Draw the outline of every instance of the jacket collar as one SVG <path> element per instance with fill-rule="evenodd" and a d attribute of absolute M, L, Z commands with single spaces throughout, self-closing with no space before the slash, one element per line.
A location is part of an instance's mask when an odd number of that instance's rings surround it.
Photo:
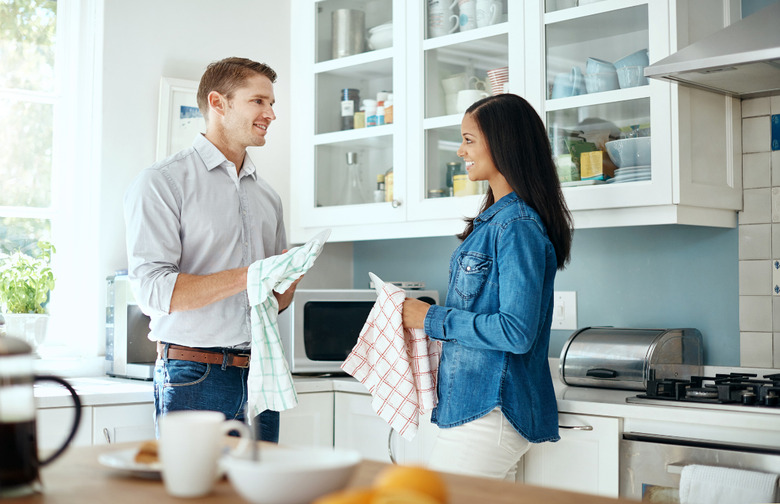
<path fill-rule="evenodd" d="M 512 191 L 496 202 L 475 218 L 475 224 L 479 222 L 485 222 L 490 220 L 499 212 L 506 207 L 518 201 L 519 199 L 516 193 Z"/>

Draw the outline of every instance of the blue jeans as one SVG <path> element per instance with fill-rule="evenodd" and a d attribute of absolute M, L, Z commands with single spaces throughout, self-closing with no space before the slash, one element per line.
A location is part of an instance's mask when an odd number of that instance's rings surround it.
<path fill-rule="evenodd" d="M 248 368 L 231 367 L 168 359 L 157 359 L 154 375 L 155 427 L 159 438 L 159 418 L 170 411 L 185 410 L 209 410 L 223 412 L 227 419 L 245 420 L 245 405 L 247 401 L 247 384 Z M 256 439 L 277 443 L 279 435 L 279 412 L 266 410 L 253 419 Z"/>

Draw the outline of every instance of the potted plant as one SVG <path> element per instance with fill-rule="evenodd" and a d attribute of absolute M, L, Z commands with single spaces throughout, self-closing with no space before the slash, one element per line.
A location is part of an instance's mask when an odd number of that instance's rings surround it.
<path fill-rule="evenodd" d="M 55 278 L 50 265 L 52 254 L 57 251 L 51 243 L 44 241 L 37 242 L 38 253 L 33 257 L 18 251 L 9 255 L 0 255 L 0 303 L 5 313 L 7 336 L 14 336 L 26 340 L 35 350 L 45 337 L 48 320 L 48 313 L 45 305 L 49 298 L 50 291 L 54 289 Z"/>

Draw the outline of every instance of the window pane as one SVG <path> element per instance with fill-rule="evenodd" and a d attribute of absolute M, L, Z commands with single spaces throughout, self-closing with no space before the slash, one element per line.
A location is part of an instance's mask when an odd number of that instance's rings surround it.
<path fill-rule="evenodd" d="M 51 91 L 55 90 L 54 81 L 55 42 L 56 24 L 56 0 L 0 0 L 0 69 L 0 88 L 13 88 L 40 91 Z"/>
<path fill-rule="evenodd" d="M 49 207 L 51 200 L 52 146 L 53 105 L 4 99 L 0 99 L 0 143 L 3 147 L 0 151 L 0 178 L 2 185 L 0 192 L 0 206 Z"/>
<path fill-rule="evenodd" d="M 5 218 L 0 218 L 0 254 L 8 254 L 20 250 L 28 254 L 34 254 L 37 249 L 37 244 L 38 240 L 51 241 L 51 236 L 50 221 L 43 219 L 13 218 L 7 217 Z"/>

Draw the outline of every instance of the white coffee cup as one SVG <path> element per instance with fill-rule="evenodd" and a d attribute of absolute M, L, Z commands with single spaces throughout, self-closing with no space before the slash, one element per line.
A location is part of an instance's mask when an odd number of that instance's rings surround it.
<path fill-rule="evenodd" d="M 224 413 L 213 411 L 188 411 L 172 411 L 160 418 L 160 431 L 159 448 L 162 467 L 162 476 L 166 490 L 171 495 L 177 497 L 196 497 L 208 494 L 212 489 L 218 475 L 218 460 L 222 454 L 223 447 L 227 445 L 225 436 L 231 431 L 237 431 L 242 438 L 238 446 L 230 452 L 237 455 L 247 452 L 251 442 L 250 429 L 243 423 L 236 420 L 225 420 Z"/>
<path fill-rule="evenodd" d="M 459 19 L 452 9 L 456 6 L 458 0 L 428 0 L 427 5 L 428 35 L 429 38 L 437 37 L 453 33 L 458 29 Z"/>
<path fill-rule="evenodd" d="M 476 0 L 476 22 L 478 27 L 483 27 L 493 25 L 500 21 L 500 19 L 503 13 L 502 4 L 499 0 Z"/>
<path fill-rule="evenodd" d="M 469 106 L 480 99 L 488 97 L 489 93 L 483 90 L 469 89 L 458 91 L 456 104 L 458 113 L 465 113 Z"/>
<path fill-rule="evenodd" d="M 459 26 L 460 31 L 465 31 L 477 28 L 476 17 L 476 0 L 458 0 L 459 14 Z"/>

